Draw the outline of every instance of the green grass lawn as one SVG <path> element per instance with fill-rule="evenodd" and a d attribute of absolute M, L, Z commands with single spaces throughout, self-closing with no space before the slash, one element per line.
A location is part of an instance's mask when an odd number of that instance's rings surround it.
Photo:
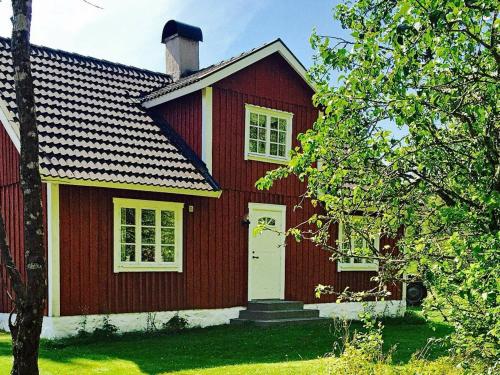
<path fill-rule="evenodd" d="M 118 374 L 122 375 L 135 374 L 162 374 L 166 373 L 187 374 L 315 374 L 325 372 L 329 361 L 323 358 L 331 349 L 336 337 L 331 323 L 317 323 L 292 327 L 280 327 L 263 329 L 244 326 L 223 326 L 200 329 L 191 329 L 175 334 L 130 334 L 110 339 L 94 340 L 96 339 L 71 340 L 55 344 L 43 342 L 40 355 L 40 366 L 42 374 Z M 401 365 L 408 362 L 414 352 L 424 347 L 429 337 L 442 337 L 450 332 L 450 328 L 441 322 L 424 322 L 413 319 L 408 322 L 400 320 L 390 320 L 385 323 L 384 337 L 386 347 L 398 346 L 392 357 L 394 365 Z M 10 335 L 0 332 L 0 374 L 8 373 L 11 363 Z M 429 352 L 429 359 L 433 360 L 446 354 L 444 350 L 436 347 Z M 360 328 L 360 324 L 354 323 L 351 328 Z"/>

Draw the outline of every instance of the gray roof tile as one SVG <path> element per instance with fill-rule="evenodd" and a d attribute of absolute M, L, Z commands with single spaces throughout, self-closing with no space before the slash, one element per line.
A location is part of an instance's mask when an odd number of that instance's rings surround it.
<path fill-rule="evenodd" d="M 106 182 L 112 182 L 209 191 L 219 190 L 218 185 L 209 174 L 205 166 L 184 143 L 160 118 L 150 115 L 139 107 L 139 99 L 144 93 L 159 89 L 171 82 L 168 75 L 153 72 L 44 47 L 32 46 L 31 53 L 40 144 L 40 165 L 42 175 L 59 178 L 72 178 Z M 17 125 L 15 93 L 10 52 L 10 39 L 0 38 L 0 97 L 6 104 Z"/>

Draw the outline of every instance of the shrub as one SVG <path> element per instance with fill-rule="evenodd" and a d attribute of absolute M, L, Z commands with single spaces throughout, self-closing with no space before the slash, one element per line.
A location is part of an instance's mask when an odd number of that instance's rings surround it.
<path fill-rule="evenodd" d="M 187 328 L 189 324 L 187 319 L 178 315 L 179 314 L 175 314 L 168 322 L 163 323 L 161 331 L 168 333 L 176 333 L 181 331 Z"/>
<path fill-rule="evenodd" d="M 109 316 L 104 316 L 102 326 L 97 328 L 93 331 L 92 335 L 96 337 L 101 338 L 105 337 L 108 338 L 116 335 L 118 331 L 118 328 L 109 321 Z"/>

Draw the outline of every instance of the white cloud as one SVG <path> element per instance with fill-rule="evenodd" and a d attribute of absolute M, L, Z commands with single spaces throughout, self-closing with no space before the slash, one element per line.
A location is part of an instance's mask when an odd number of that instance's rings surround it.
<path fill-rule="evenodd" d="M 263 5 L 263 0 L 255 0 L 251 2 L 244 0 L 212 1 L 188 0 L 91 0 L 104 9 L 99 9 L 88 4 L 81 0 L 33 0 L 33 19 L 31 40 L 34 44 L 38 44 L 155 70 L 164 70 L 164 50 L 160 42 L 162 27 L 167 20 L 175 19 L 202 27 L 205 42 L 201 46 L 201 64 L 206 65 L 216 62 L 222 57 L 226 57 L 225 53 L 232 44 L 241 37 L 248 24 Z M 0 1 L 0 36 L 11 36 L 11 1 Z"/>

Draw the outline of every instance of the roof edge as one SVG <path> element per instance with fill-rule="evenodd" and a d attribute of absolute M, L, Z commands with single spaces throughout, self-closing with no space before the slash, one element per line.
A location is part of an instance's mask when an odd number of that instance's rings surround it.
<path fill-rule="evenodd" d="M 42 182 L 47 183 L 51 183 L 63 185 L 82 186 L 100 188 L 107 188 L 129 190 L 134 190 L 172 194 L 176 194 L 196 196 L 218 198 L 222 195 L 222 190 L 214 191 L 191 189 L 168 187 L 164 187 L 153 185 L 149 185 L 125 183 L 105 181 L 95 180 L 89 180 L 69 178 L 54 177 L 42 175 Z"/>
<path fill-rule="evenodd" d="M 105 59 L 94 57 L 89 55 L 85 55 L 75 52 L 68 51 L 46 46 L 37 44 L 30 43 L 31 51 L 32 53 L 34 48 L 35 49 L 47 52 L 48 53 L 53 53 L 62 55 L 66 57 L 69 57 L 87 60 L 91 61 L 97 64 L 101 64 L 105 65 L 114 66 L 118 68 L 133 70 L 147 75 L 164 77 L 172 80 L 172 78 L 169 74 L 144 68 L 128 65 L 124 63 L 116 62 Z M 7 37 L 0 36 L 0 41 L 7 41 L 10 49 L 10 45 L 11 38 Z"/>
<path fill-rule="evenodd" d="M 189 160 L 197 169 L 210 185 L 214 191 L 221 191 L 221 188 L 219 184 L 210 173 L 206 165 L 201 159 L 191 148 L 186 142 L 170 125 L 158 112 L 152 109 L 144 111 L 149 115 L 153 121 L 173 144 L 178 148 L 179 152 Z"/>
<path fill-rule="evenodd" d="M 194 82 L 171 92 L 166 93 L 154 98 L 147 99 L 156 92 L 163 90 L 161 89 L 157 90 L 143 97 L 142 104 L 143 108 L 152 108 L 169 101 L 189 94 L 209 86 L 220 80 L 237 72 L 253 64 L 274 53 L 278 52 L 296 72 L 307 84 L 312 90 L 316 92 L 316 88 L 312 82 L 307 78 L 307 70 L 304 66 L 279 37 L 278 39 L 254 50 L 246 55 L 235 59 L 226 65 L 218 69 L 211 71 Z"/>

